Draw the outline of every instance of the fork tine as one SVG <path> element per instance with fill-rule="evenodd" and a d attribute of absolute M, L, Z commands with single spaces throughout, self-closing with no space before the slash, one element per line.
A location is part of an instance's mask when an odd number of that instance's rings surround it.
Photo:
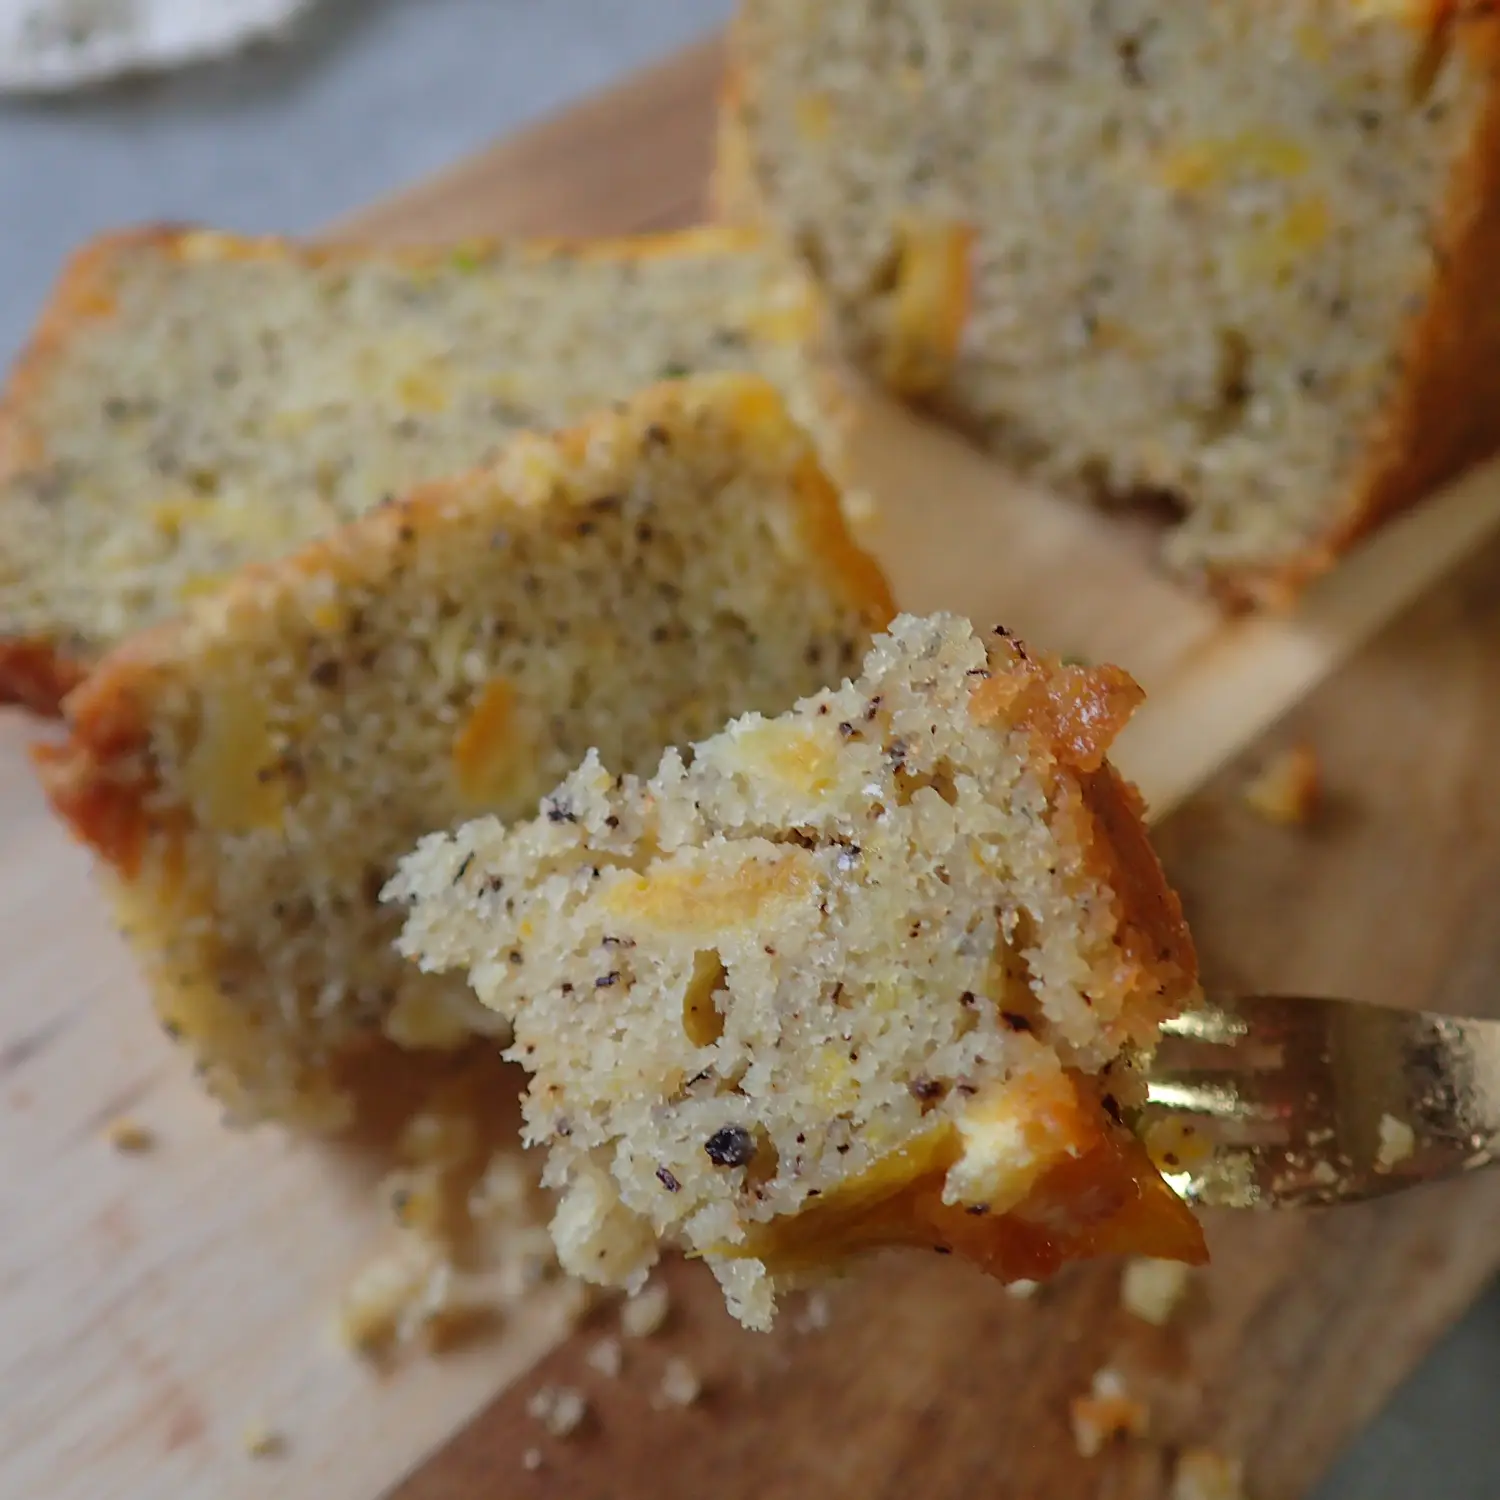
<path fill-rule="evenodd" d="M 1249 1023 L 1242 1015 L 1221 1005 L 1215 1005 L 1205 1001 L 1200 1006 L 1170 1018 L 1161 1024 L 1160 1030 L 1162 1037 L 1173 1037 L 1216 1045 L 1233 1045 L 1249 1032 Z"/>
<path fill-rule="evenodd" d="M 1187 1200 L 1209 1207 L 1333 1203 L 1382 1195 L 1416 1182 L 1474 1169 L 1500 1157 L 1500 1021 L 1462 1020 L 1341 1000 L 1253 997 L 1231 1002 L 1208 1002 L 1167 1024 L 1145 1071 L 1147 1099 L 1136 1126 L 1150 1148 L 1154 1131 L 1197 1133 L 1202 1150 L 1156 1154 L 1169 1183 Z"/>
<path fill-rule="evenodd" d="M 1248 1096 L 1226 1081 L 1222 1073 L 1199 1073 L 1175 1071 L 1166 1077 L 1151 1077 L 1146 1084 L 1148 1105 L 1176 1112 L 1195 1114 L 1218 1120 L 1235 1121 L 1251 1118 L 1274 1120 L 1283 1118 L 1288 1113 L 1287 1106 Z"/>

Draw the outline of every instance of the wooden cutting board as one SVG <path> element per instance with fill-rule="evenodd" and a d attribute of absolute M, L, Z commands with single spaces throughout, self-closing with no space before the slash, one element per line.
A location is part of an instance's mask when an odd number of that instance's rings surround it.
<path fill-rule="evenodd" d="M 88 883 L 86 861 L 46 816 L 23 759 L 33 725 L 0 717 L 0 1315 L 0 1494 L 77 1500 L 271 1496 L 300 1500 L 468 1500 L 533 1495 L 653 1500 L 821 1495 L 1160 1500 L 1176 1446 L 1204 1441 L 1246 1455 L 1252 1496 L 1299 1495 L 1500 1264 L 1500 1175 L 1323 1216 L 1234 1217 L 1210 1225 L 1215 1258 L 1176 1327 L 1152 1331 L 1118 1311 L 1118 1268 L 1084 1268 L 1024 1303 L 950 1263 L 912 1256 L 877 1260 L 832 1290 L 824 1329 L 792 1317 L 766 1338 L 731 1326 L 706 1275 L 672 1266 L 673 1317 L 660 1337 L 629 1347 L 623 1376 L 607 1380 L 585 1362 L 612 1315 L 570 1334 L 558 1300 L 543 1296 L 487 1341 L 380 1376 L 336 1349 L 323 1331 L 342 1284 L 378 1239 L 368 1152 L 294 1147 L 273 1133 L 227 1134 L 151 1021 L 139 984 Z M 1292 620 L 1230 622 L 1152 569 L 1146 527 L 1096 515 L 1020 485 L 958 442 L 884 405 L 868 407 L 858 441 L 883 514 L 874 539 L 908 608 L 953 607 L 1068 651 L 1123 662 L 1153 695 L 1119 756 L 1156 804 L 1161 847 L 1189 905 L 1211 983 L 1318 990 L 1428 1006 L 1476 1007 L 1500 993 L 1500 807 L 1492 777 L 1500 735 L 1500 476 L 1480 474 L 1355 556 Z M 343 227 L 369 239 L 429 240 L 485 233 L 616 233 L 687 223 L 702 212 L 718 55 L 702 46 Z M 1299 740 L 1315 746 L 1331 788 L 1327 814 L 1308 830 L 1259 825 L 1239 804 L 1244 777 L 1275 748 Z M 1067 1401 L 1106 1363 L 1125 1369 L 1153 1406 L 1150 1439 L 1083 1461 L 1067 1436 Z M 546 1437 L 524 1406 L 543 1380 L 585 1389 L 591 1415 L 566 1443 Z M 686 1358 L 705 1382 L 701 1402 L 662 1411 L 652 1401 L 668 1357 Z M 157 1149 L 131 1158 L 110 1151 L 104 1126 L 125 1111 L 152 1129 Z M 246 1425 L 264 1423 L 286 1440 L 280 1456 L 254 1462 L 243 1452 Z"/>

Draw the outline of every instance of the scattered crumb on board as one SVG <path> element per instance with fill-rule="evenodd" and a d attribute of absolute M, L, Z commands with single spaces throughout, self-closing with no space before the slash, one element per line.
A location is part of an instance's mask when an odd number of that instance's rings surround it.
<path fill-rule="evenodd" d="M 625 1337 L 635 1339 L 649 1337 L 662 1329 L 669 1315 L 670 1297 L 665 1284 L 652 1282 L 624 1301 L 620 1309 L 620 1328 Z"/>
<path fill-rule="evenodd" d="M 1129 1394 L 1123 1378 L 1118 1371 L 1107 1367 L 1096 1372 L 1089 1393 L 1073 1399 L 1070 1405 L 1070 1417 L 1075 1444 L 1080 1455 L 1086 1458 L 1094 1457 L 1109 1443 L 1115 1440 L 1145 1436 L 1149 1414 L 1145 1403 Z"/>
<path fill-rule="evenodd" d="M 659 1409 L 668 1408 L 685 1408 L 695 1403 L 702 1393 L 702 1382 L 694 1368 L 685 1360 L 679 1357 L 672 1357 L 667 1360 L 657 1392 L 651 1403 Z"/>
<path fill-rule="evenodd" d="M 1340 1181 L 1340 1175 L 1336 1166 L 1331 1162 L 1325 1159 L 1320 1159 L 1312 1167 L 1310 1173 L 1311 1180 L 1319 1186 L 1330 1187 L 1336 1186 Z"/>
<path fill-rule="evenodd" d="M 1128 1313 L 1154 1326 L 1165 1327 L 1185 1297 L 1192 1273 L 1188 1266 L 1179 1262 L 1147 1258 L 1136 1258 L 1127 1262 L 1121 1280 L 1121 1304 Z"/>
<path fill-rule="evenodd" d="M 817 1290 L 807 1293 L 804 1301 L 793 1317 L 793 1325 L 796 1332 L 806 1334 L 827 1329 L 831 1320 L 831 1304 L 826 1293 Z"/>
<path fill-rule="evenodd" d="M 156 1144 L 155 1135 L 149 1128 L 136 1121 L 126 1117 L 121 1117 L 112 1121 L 107 1128 L 107 1139 L 113 1149 L 123 1154 L 140 1154 L 150 1151 Z"/>
<path fill-rule="evenodd" d="M 1244 1500 L 1242 1462 L 1205 1448 L 1185 1449 L 1179 1457 L 1174 1473 L 1170 1500 Z"/>
<path fill-rule="evenodd" d="M 283 1436 L 264 1422 L 258 1420 L 248 1423 L 242 1434 L 242 1446 L 247 1456 L 254 1459 L 274 1458 L 285 1452 L 285 1440 Z"/>
<path fill-rule="evenodd" d="M 1142 1141 L 1154 1165 L 1166 1176 L 1182 1171 L 1195 1172 L 1208 1166 L 1214 1155 L 1214 1145 L 1207 1133 L 1192 1122 L 1169 1115 L 1150 1121 L 1143 1133 Z"/>
<path fill-rule="evenodd" d="M 452 1307 L 453 1270 L 436 1246 L 419 1241 L 404 1244 L 366 1265 L 351 1281 L 345 1290 L 337 1315 L 337 1330 L 344 1345 L 365 1356 L 379 1356 L 395 1346 L 413 1341 Z"/>
<path fill-rule="evenodd" d="M 1321 793 L 1321 774 L 1316 752 L 1308 745 L 1296 745 L 1283 750 L 1271 758 L 1244 788 L 1244 798 L 1248 806 L 1265 820 L 1278 824 L 1296 826 L 1308 824 L 1316 815 Z"/>
<path fill-rule="evenodd" d="M 1386 1112 L 1379 1121 L 1379 1142 L 1376 1159 L 1377 1170 L 1389 1171 L 1401 1162 L 1410 1158 L 1415 1153 L 1415 1134 L 1410 1124 Z"/>
<path fill-rule="evenodd" d="M 606 1336 L 592 1345 L 586 1356 L 586 1362 L 593 1370 L 609 1379 L 618 1378 L 623 1364 L 623 1353 L 620 1340 L 612 1336 Z"/>
<path fill-rule="evenodd" d="M 548 1385 L 541 1387 L 527 1399 L 526 1408 L 528 1415 L 543 1425 L 549 1434 L 558 1438 L 567 1437 L 578 1429 L 587 1414 L 587 1399 L 582 1392 L 573 1387 Z"/>
<path fill-rule="evenodd" d="M 467 1343 L 499 1326 L 503 1314 L 561 1275 L 547 1226 L 550 1204 L 540 1187 L 538 1170 L 519 1148 L 509 1144 L 492 1149 L 465 1088 L 453 1083 L 439 1086 L 404 1124 L 395 1148 L 401 1164 L 381 1181 L 380 1192 L 394 1233 L 392 1244 L 351 1278 L 338 1309 L 337 1326 L 343 1343 L 365 1357 L 385 1359 L 417 1349 L 434 1355 Z M 561 1289 L 565 1317 L 576 1323 L 588 1309 L 588 1295 L 570 1287 Z"/>
<path fill-rule="evenodd" d="M 522 1454 L 522 1468 L 529 1472 L 534 1472 L 542 1468 L 543 1456 L 540 1449 L 535 1447 L 529 1447 Z"/>
<path fill-rule="evenodd" d="M 1021 1279 L 1008 1283 L 1005 1288 L 1008 1295 L 1016 1300 L 1027 1300 L 1034 1296 L 1040 1285 L 1039 1281 Z"/>

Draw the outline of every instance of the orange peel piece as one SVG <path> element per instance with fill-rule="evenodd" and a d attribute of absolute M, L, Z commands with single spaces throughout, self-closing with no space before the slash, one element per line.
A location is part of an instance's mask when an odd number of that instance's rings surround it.
<path fill-rule="evenodd" d="M 800 1213 L 753 1226 L 743 1243 L 718 1250 L 725 1257 L 761 1259 L 773 1274 L 794 1274 L 829 1266 L 870 1250 L 899 1246 L 955 1254 L 1002 1281 L 1042 1280 L 1068 1262 L 1106 1255 L 1136 1255 L 1201 1265 L 1208 1257 L 1198 1220 L 1162 1179 L 1141 1143 L 1107 1114 L 1085 1082 L 1065 1073 L 1043 1084 L 1044 1098 L 1028 1088 L 1006 1090 L 1007 1103 L 1026 1134 L 1034 1169 L 1019 1199 L 997 1210 L 980 1201 L 953 1201 L 953 1178 L 967 1151 L 959 1124 L 947 1119 L 838 1188 L 809 1203 Z"/>
<path fill-rule="evenodd" d="M 971 251 L 975 229 L 964 222 L 907 218 L 899 225 L 897 241 L 898 270 L 888 339 L 882 362 L 882 376 L 891 388 L 902 395 L 919 396 L 932 394 L 946 384 L 972 304 Z"/>

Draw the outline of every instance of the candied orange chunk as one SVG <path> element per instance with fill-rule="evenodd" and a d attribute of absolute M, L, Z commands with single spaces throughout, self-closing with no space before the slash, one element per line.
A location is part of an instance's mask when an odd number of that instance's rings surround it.
<path fill-rule="evenodd" d="M 825 794 L 834 784 L 837 771 L 836 751 L 829 738 L 802 727 L 791 727 L 772 720 L 742 731 L 736 747 L 737 758 L 791 788 L 815 797 Z"/>
<path fill-rule="evenodd" d="M 754 1226 L 745 1241 L 720 1253 L 761 1258 L 773 1274 L 805 1273 L 881 1247 L 903 1246 L 956 1254 L 1003 1281 L 1043 1279 L 1067 1262 L 1101 1255 L 1128 1254 L 1198 1264 L 1208 1258 L 1201 1226 L 1158 1174 L 1141 1143 L 1106 1114 L 1086 1085 L 1061 1072 L 1049 1079 L 1008 1086 L 981 1104 L 979 1121 L 946 1120 L 792 1216 Z"/>
<path fill-rule="evenodd" d="M 892 389 L 907 395 L 923 395 L 939 389 L 946 381 L 957 351 L 971 303 L 970 253 L 974 237 L 973 227 L 963 222 L 907 218 L 898 229 L 898 279 L 893 301 L 891 335 L 885 352 L 883 374 Z"/>
<path fill-rule="evenodd" d="M 486 683 L 454 739 L 452 750 L 452 764 L 457 785 L 466 800 L 477 807 L 505 801 L 516 784 L 526 753 L 521 730 L 518 695 L 511 681 L 499 675 Z"/>
<path fill-rule="evenodd" d="M 688 860 L 670 861 L 644 874 L 621 880 L 603 899 L 608 912 L 667 931 L 730 930 L 766 921 L 769 910 L 802 894 L 813 880 L 812 861 L 801 850 L 791 850 L 772 858 L 748 861 L 731 869 L 718 869 Z"/>
<path fill-rule="evenodd" d="M 280 774 L 278 755 L 262 708 L 250 690 L 231 690 L 204 700 L 199 738 L 183 762 L 182 779 L 201 821 L 213 829 L 235 834 L 279 827 L 286 810 L 286 785 Z"/>

